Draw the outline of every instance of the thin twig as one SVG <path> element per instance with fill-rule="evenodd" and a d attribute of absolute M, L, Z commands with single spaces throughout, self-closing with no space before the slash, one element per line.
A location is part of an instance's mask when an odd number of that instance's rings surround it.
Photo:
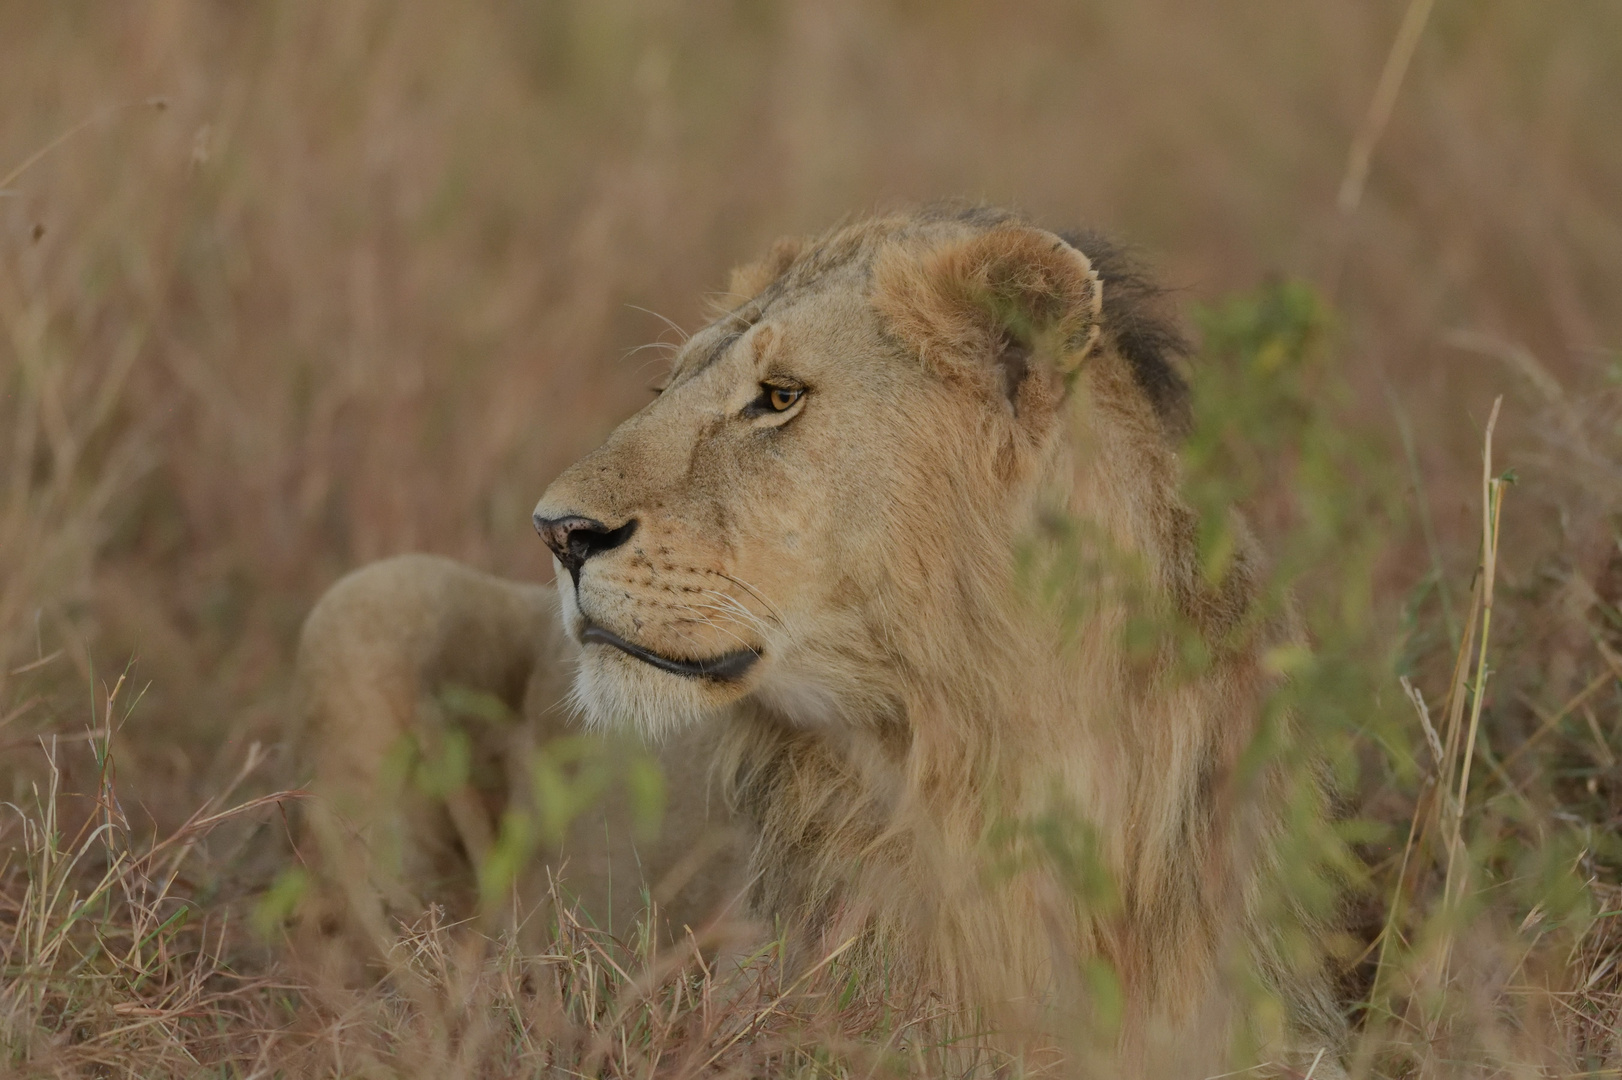
<path fill-rule="evenodd" d="M 41 160 L 70 139 L 95 123 L 129 109 L 144 105 L 150 106 L 160 110 L 167 107 L 167 100 L 160 98 L 150 98 L 140 102 L 125 102 L 98 110 L 90 116 L 62 132 L 48 143 L 25 159 L 0 181 L 0 189 L 5 189 Z"/>
<path fill-rule="evenodd" d="M 1490 633 L 1502 491 L 1502 482 L 1492 474 L 1492 439 L 1502 402 L 1501 395 L 1494 402 L 1485 430 L 1483 456 L 1483 496 L 1480 633 L 1476 660 L 1470 723 L 1464 742 L 1458 785 L 1457 808 L 1448 856 L 1444 901 L 1450 903 L 1457 899 L 1455 889 L 1462 886 L 1457 877 L 1457 857 L 1462 845 L 1462 829 L 1474 753 L 1484 701 L 1487 672 L 1487 655 Z"/>
<path fill-rule="evenodd" d="M 1389 52 L 1364 121 L 1351 147 L 1345 174 L 1337 198 L 1338 209 L 1345 215 L 1353 214 L 1361 203 L 1374 151 L 1390 119 L 1405 76 L 1434 6 L 1434 0 L 1410 0 L 1397 34 Z"/>

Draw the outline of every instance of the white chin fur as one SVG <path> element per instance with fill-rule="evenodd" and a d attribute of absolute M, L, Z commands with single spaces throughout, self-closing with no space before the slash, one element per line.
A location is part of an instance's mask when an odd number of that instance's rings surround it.
<path fill-rule="evenodd" d="M 587 645 L 580 656 L 570 696 L 571 704 L 589 727 L 605 731 L 633 731 L 650 740 L 658 740 L 678 730 L 708 720 L 729 703 L 731 696 L 710 682 L 662 672 L 605 645 Z"/>

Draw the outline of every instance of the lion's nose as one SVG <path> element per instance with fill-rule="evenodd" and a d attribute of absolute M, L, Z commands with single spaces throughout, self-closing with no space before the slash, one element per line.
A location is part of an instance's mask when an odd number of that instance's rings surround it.
<path fill-rule="evenodd" d="M 572 575 L 576 575 L 586 560 L 595 555 L 614 549 L 628 540 L 636 529 L 638 522 L 633 518 L 616 528 L 610 528 L 599 521 L 581 516 L 545 518 L 538 511 L 533 518 L 535 529 L 561 563 Z"/>

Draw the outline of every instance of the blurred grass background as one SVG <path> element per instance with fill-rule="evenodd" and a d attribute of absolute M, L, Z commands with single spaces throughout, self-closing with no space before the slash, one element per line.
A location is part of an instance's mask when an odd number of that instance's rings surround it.
<path fill-rule="evenodd" d="M 0 3 L 0 706 L 0 796 L 21 803 L 40 774 L 37 734 L 79 735 L 127 668 L 115 745 L 124 806 L 139 829 L 167 835 L 228 785 L 257 741 L 271 756 L 247 787 L 292 782 L 281 744 L 287 679 L 298 623 L 320 592 L 346 570 L 392 552 L 434 550 L 519 578 L 551 573 L 526 518 L 548 480 L 643 401 L 658 369 L 637 347 L 697 325 L 727 269 L 784 232 L 818 231 L 852 212 L 951 195 L 1016 205 L 1049 226 L 1096 225 L 1142 248 L 1186 309 L 1284 277 L 1311 283 L 1335 311 L 1336 417 L 1379 445 L 1407 514 L 1373 569 L 1372 615 L 1409 671 L 1443 693 L 1479 550 L 1481 425 L 1503 394 L 1496 457 L 1521 475 L 1504 511 L 1496 665 L 1505 671 L 1485 720 L 1496 763 L 1544 727 L 1509 786 L 1547 819 L 1605 834 L 1622 811 L 1615 683 L 1562 710 L 1622 650 L 1612 618 L 1622 589 L 1616 400 L 1622 365 L 1622 11 L 1612 0 L 1439 2 L 1429 15 L 1355 206 L 1337 199 L 1407 3 L 1232 4 L 801 0 L 449 0 L 414 7 L 364 0 L 243 5 L 192 1 Z M 247 888 L 238 851 L 188 870 L 200 897 Z M 1359 810 L 1405 830 L 1412 804 L 1387 789 L 1366 789 Z M 62 755 L 66 790 L 96 791 L 95 758 Z M 1259 505 L 1264 534 L 1289 524 Z"/>

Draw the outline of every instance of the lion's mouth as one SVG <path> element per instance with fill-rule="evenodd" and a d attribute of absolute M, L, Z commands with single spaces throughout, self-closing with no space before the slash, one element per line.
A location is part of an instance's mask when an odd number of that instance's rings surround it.
<path fill-rule="evenodd" d="M 757 650 L 743 649 L 710 658 L 695 660 L 679 659 L 665 656 L 628 641 L 608 630 L 588 621 L 581 632 L 581 643 L 599 643 L 612 646 L 633 657 L 666 672 L 686 677 L 728 681 L 742 677 L 761 656 Z"/>

